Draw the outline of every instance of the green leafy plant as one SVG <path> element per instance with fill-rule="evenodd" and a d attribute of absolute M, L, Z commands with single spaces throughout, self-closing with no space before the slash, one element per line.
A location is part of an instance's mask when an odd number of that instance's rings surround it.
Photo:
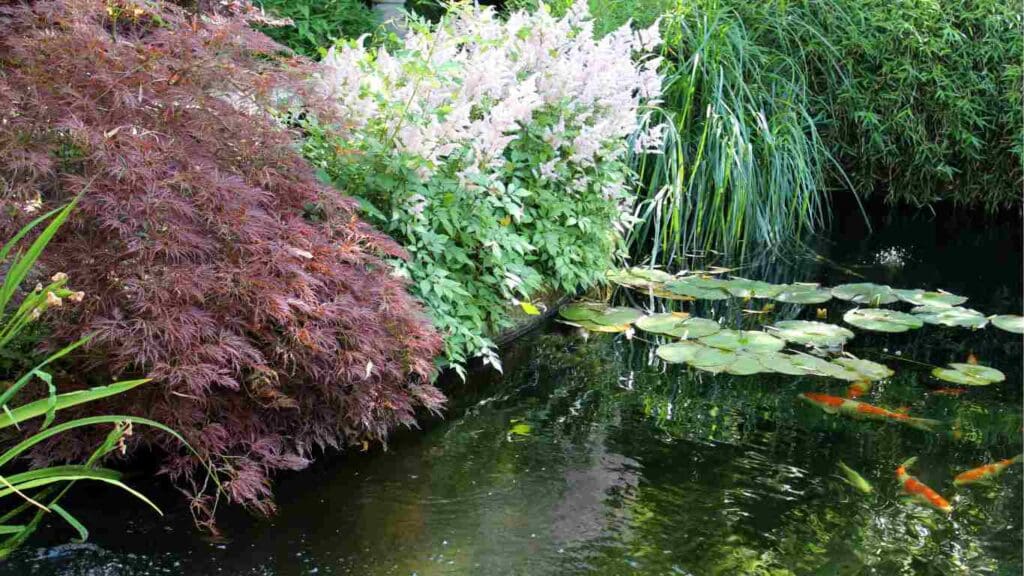
<path fill-rule="evenodd" d="M 666 128 L 659 152 L 636 155 L 633 164 L 642 179 L 635 215 L 639 221 L 629 237 L 632 253 L 660 264 L 675 263 L 688 252 L 710 249 L 739 252 L 751 244 L 777 244 L 826 225 L 829 215 L 826 174 L 830 161 L 829 151 L 820 137 L 811 104 L 805 65 L 798 47 L 798 24 L 770 16 L 771 5 L 756 10 L 760 18 L 752 18 L 720 0 L 703 0 L 677 4 L 660 23 L 665 39 L 663 51 L 667 62 L 663 105 L 649 120 Z"/>
<path fill-rule="evenodd" d="M 319 58 L 340 38 L 354 38 L 375 32 L 379 24 L 378 19 L 371 9 L 361 0 L 259 0 L 258 5 L 276 17 L 289 20 L 290 24 L 275 26 L 262 26 L 261 30 L 273 39 L 299 53 L 314 58 Z"/>
<path fill-rule="evenodd" d="M 81 417 L 54 425 L 57 413 L 66 409 L 126 392 L 145 383 L 148 379 L 127 380 L 84 390 L 59 393 L 47 367 L 89 341 L 86 337 L 48 356 L 0 392 L 0 432 L 14 432 L 21 439 L 0 455 L 0 504 L 12 503 L 0 517 L 0 559 L 25 542 L 48 512 L 55 514 L 77 531 L 82 541 L 89 536 L 85 525 L 58 503 L 75 482 L 82 480 L 107 483 L 119 487 L 159 512 L 158 508 L 144 496 L 123 483 L 119 472 L 98 466 L 103 457 L 124 447 L 125 437 L 130 435 L 134 424 L 149 426 L 167 433 L 185 443 L 176 432 L 155 421 L 124 415 L 109 415 Z M 4 349 L 47 309 L 62 306 L 64 301 L 81 301 L 82 293 L 67 289 L 67 276 L 58 272 L 45 286 L 40 282 L 15 304 L 19 289 L 29 276 L 34 264 L 73 208 L 73 203 L 40 216 L 25 226 L 0 249 L 0 263 L 7 266 L 0 289 L 0 351 Z M 107 424 L 113 428 L 84 464 L 41 467 L 19 472 L 10 470 L 12 461 L 44 441 L 80 428 Z M 34 382 L 40 382 L 47 388 L 45 397 L 15 405 L 14 401 Z M 36 227 L 46 223 L 45 227 L 23 252 L 14 250 Z"/>
<path fill-rule="evenodd" d="M 491 336 L 510 325 L 509 308 L 548 289 L 571 293 L 598 283 L 620 248 L 628 201 L 625 138 L 636 130 L 641 101 L 655 95 L 660 85 L 654 61 L 644 56 L 644 46 L 657 44 L 650 31 L 635 33 L 626 28 L 597 41 L 583 3 L 572 13 L 559 19 L 544 11 L 498 18 L 493 11 L 459 3 L 436 25 L 414 19 L 404 48 L 393 53 L 369 51 L 359 43 L 342 44 L 331 50 L 319 68 L 323 91 L 332 96 L 346 125 L 307 124 L 306 156 L 346 193 L 359 196 L 368 219 L 403 245 L 410 258 L 392 262 L 398 273 L 412 279 L 410 289 L 423 300 L 446 341 L 445 360 L 459 370 L 473 356 L 499 367 Z"/>

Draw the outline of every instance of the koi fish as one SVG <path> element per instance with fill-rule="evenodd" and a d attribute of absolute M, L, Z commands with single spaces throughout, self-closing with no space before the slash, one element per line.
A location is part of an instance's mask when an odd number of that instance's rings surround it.
<path fill-rule="evenodd" d="M 967 355 L 966 363 L 974 365 L 978 365 L 978 358 L 973 354 L 975 353 L 971 352 Z"/>
<path fill-rule="evenodd" d="M 955 477 L 954 482 L 955 486 L 960 486 L 993 479 L 999 475 L 1012 465 L 1024 459 L 1024 454 L 1011 458 L 988 464 L 983 465 L 967 471 L 963 472 Z"/>
<path fill-rule="evenodd" d="M 964 394 L 968 390 L 964 388 L 941 388 L 932 391 L 933 394 L 943 395 L 950 396 L 958 396 Z"/>
<path fill-rule="evenodd" d="M 859 491 L 865 494 L 870 494 L 874 489 L 870 483 L 858 473 L 840 461 L 838 465 L 845 477 L 844 481 Z"/>
<path fill-rule="evenodd" d="M 850 399 L 818 393 L 809 392 L 799 394 L 798 397 L 820 408 L 830 414 L 842 414 L 849 417 L 900 422 L 912 427 L 927 431 L 933 431 L 941 422 L 937 420 L 911 417 L 906 414 L 893 411 Z"/>
<path fill-rule="evenodd" d="M 949 502 L 936 492 L 913 476 L 908 473 L 906 469 L 912 466 L 916 462 L 917 458 L 913 457 L 902 463 L 896 470 L 896 476 L 901 485 L 904 492 L 909 495 L 916 501 L 925 505 L 946 513 L 951 512 L 952 508 Z"/>
<path fill-rule="evenodd" d="M 865 380 L 852 383 L 848 388 L 845 396 L 850 399 L 855 399 L 871 391 L 872 385 L 870 381 Z"/>

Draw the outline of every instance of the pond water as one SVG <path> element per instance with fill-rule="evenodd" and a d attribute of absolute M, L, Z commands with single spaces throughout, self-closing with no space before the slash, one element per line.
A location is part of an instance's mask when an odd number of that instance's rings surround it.
<path fill-rule="evenodd" d="M 861 400 L 946 422 L 941 432 L 829 415 L 796 399 L 810 390 L 842 395 L 848 385 L 837 380 L 777 375 L 713 375 L 657 362 L 650 339 L 595 334 L 586 339 L 553 323 L 511 346 L 504 354 L 505 374 L 476 373 L 465 383 L 450 380 L 445 387 L 453 402 L 445 418 L 426 422 L 423 430 L 398 434 L 388 449 L 324 459 L 306 471 L 281 477 L 276 487 L 279 514 L 267 521 L 230 509 L 221 518 L 227 541 L 210 542 L 193 530 L 188 512 L 172 492 L 160 484 L 140 485 L 161 503 L 168 515 L 161 519 L 116 492 L 79 490 L 69 505 L 93 531 L 89 544 L 66 544 L 72 533 L 50 530 L 0 568 L 3 575 L 139 575 L 146 574 L 307 575 L 540 575 L 1021 574 L 1022 561 L 1022 472 L 1017 465 L 991 484 L 954 488 L 955 473 L 1022 452 L 1022 338 L 991 327 L 977 331 L 929 325 L 909 333 L 888 335 L 858 331 L 846 349 L 897 370 Z M 900 287 L 942 288 L 971 298 L 966 305 L 988 313 L 1021 313 L 1020 221 L 994 225 L 905 214 L 867 237 L 859 226 L 842 228 L 811 255 L 776 259 L 740 275 L 779 281 L 873 281 Z M 964 361 L 971 354 L 1006 373 L 1007 381 L 954 396 L 933 393 L 950 385 L 932 379 L 927 366 Z M 912 473 L 953 502 L 948 516 L 903 500 L 893 473 L 898 463 L 912 456 L 920 457 Z M 700 316 L 724 316 L 727 323 L 755 329 L 766 318 L 740 310 L 762 305 L 735 300 L 695 306 Z M 876 492 L 865 496 L 841 481 L 837 464 L 841 460 L 872 482 Z M 815 318 L 816 307 L 778 306 L 771 319 Z M 834 301 L 825 306 L 835 322 L 852 304 Z"/>

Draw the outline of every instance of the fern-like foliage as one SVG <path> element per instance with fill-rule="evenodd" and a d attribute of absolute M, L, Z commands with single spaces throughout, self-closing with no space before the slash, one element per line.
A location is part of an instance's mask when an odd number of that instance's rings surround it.
<path fill-rule="evenodd" d="M 147 389 L 106 401 L 105 412 L 124 408 L 177 428 L 202 457 L 218 463 L 228 497 L 263 511 L 271 511 L 269 473 L 306 466 L 313 449 L 381 441 L 396 425 L 414 425 L 416 409 L 440 410 L 444 396 L 431 384 L 441 341 L 418 306 L 383 260 L 403 256 L 403 249 L 359 219 L 352 201 L 324 188 L 295 151 L 291 135 L 266 112 L 265 103 L 302 98 L 306 107 L 317 105 L 303 90 L 303 61 L 279 65 L 280 47 L 251 28 L 243 15 L 198 16 L 172 5 L 139 0 L 55 0 L 0 6 L 0 193 L 3 231 L 15 230 L 35 204 L 56 205 L 83 193 L 73 214 L 40 263 L 47 269 L 65 271 L 87 295 L 85 303 L 58 317 L 52 328 L 56 346 L 74 340 L 84 332 L 96 334 L 83 353 L 95 376 L 124 378 L 144 373 L 155 379 Z M 167 443 L 166 469 L 186 490 L 199 491 L 191 482 L 197 459 L 170 440 L 154 436 L 150 443 Z M 75 434 L 38 453 L 40 461 L 89 456 L 96 439 Z"/>

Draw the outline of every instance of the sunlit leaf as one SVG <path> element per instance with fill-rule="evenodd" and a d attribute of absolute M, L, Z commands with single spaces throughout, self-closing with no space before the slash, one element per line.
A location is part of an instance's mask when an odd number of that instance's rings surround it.
<path fill-rule="evenodd" d="M 976 329 L 984 327 L 988 323 L 988 319 L 978 311 L 957 306 L 953 307 L 941 306 L 922 306 L 910 310 L 913 314 L 929 324 L 935 324 Z"/>
<path fill-rule="evenodd" d="M 976 364 L 950 363 L 948 368 L 936 368 L 932 371 L 932 375 L 942 380 L 958 384 L 970 386 L 983 386 L 1004 381 L 1006 376 L 997 369 Z"/>
<path fill-rule="evenodd" d="M 919 306 L 957 306 L 967 301 L 967 298 L 943 291 L 934 292 L 917 289 L 894 289 L 893 291 L 900 300 Z"/>
<path fill-rule="evenodd" d="M 700 338 L 700 342 L 705 345 L 726 350 L 756 353 L 777 352 L 785 347 L 785 341 L 765 332 L 757 331 L 722 330 L 714 334 Z"/>
<path fill-rule="evenodd" d="M 1024 334 L 1024 316 L 1014 315 L 997 315 L 989 318 L 990 322 L 996 327 L 1006 331 L 1018 334 Z"/>
<path fill-rule="evenodd" d="M 898 300 L 897 296 L 889 286 L 881 285 L 870 283 L 855 283 L 839 285 L 831 289 L 831 293 L 836 298 L 853 302 L 859 304 L 871 306 L 876 306 L 893 303 Z"/>
<path fill-rule="evenodd" d="M 854 337 L 854 332 L 840 326 L 820 322 L 797 320 L 778 321 L 768 327 L 775 335 L 789 342 L 817 347 L 830 348 L 842 346 L 850 339 Z"/>
<path fill-rule="evenodd" d="M 923 325 L 922 319 L 914 315 L 892 310 L 868 308 L 869 309 L 853 309 L 844 314 L 844 321 L 856 327 L 866 330 L 893 333 L 897 333 L 919 328 Z"/>

